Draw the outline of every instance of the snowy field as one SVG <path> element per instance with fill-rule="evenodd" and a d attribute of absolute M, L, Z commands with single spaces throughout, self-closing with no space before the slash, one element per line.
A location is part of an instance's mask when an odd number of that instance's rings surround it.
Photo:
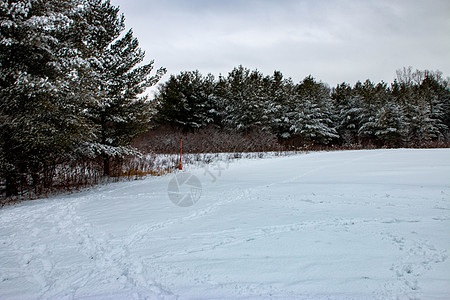
<path fill-rule="evenodd" d="M 450 149 L 429 150 L 383 150 L 309 153 L 286 157 L 238 160 L 231 163 L 217 162 L 206 169 L 198 166 L 186 168 L 201 184 L 201 189 L 191 189 L 185 184 L 180 186 L 179 193 L 192 196 L 198 202 L 188 207 L 178 207 L 168 199 L 168 185 L 174 174 L 129 182 L 116 183 L 75 194 L 27 202 L 0 210 L 0 299 L 273 299 L 450 299 Z"/>

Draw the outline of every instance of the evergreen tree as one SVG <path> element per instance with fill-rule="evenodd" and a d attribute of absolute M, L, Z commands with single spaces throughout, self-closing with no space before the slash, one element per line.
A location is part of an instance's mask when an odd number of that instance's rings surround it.
<path fill-rule="evenodd" d="M 149 119 L 147 99 L 138 97 L 147 87 L 156 83 L 165 70 L 159 69 L 154 76 L 150 76 L 153 62 L 140 66 L 145 54 L 139 49 L 137 40 L 131 31 L 121 37 L 124 26 L 124 18 L 118 14 L 118 8 L 112 6 L 109 1 L 93 0 L 79 0 L 67 1 L 17 0 L 13 1 L 2 1 L 0 7 L 0 28 L 1 32 L 0 53 L 0 176 L 6 183 L 6 195 L 18 194 L 20 187 L 50 187 L 58 164 L 88 157 L 102 156 L 105 161 L 105 174 L 109 174 L 108 167 L 109 158 L 114 155 L 123 155 L 130 152 L 129 144 L 132 138 L 146 129 Z"/>
<path fill-rule="evenodd" d="M 305 144 L 327 144 L 339 137 L 331 119 L 332 113 L 332 104 L 329 90 L 324 84 L 316 82 L 312 76 L 307 76 L 297 88 L 297 105 L 292 124 L 290 129 L 293 135 L 300 136 Z"/>
<path fill-rule="evenodd" d="M 110 175 L 110 159 L 115 158 L 121 158 L 127 155 L 135 153 L 129 146 L 132 139 L 147 129 L 150 121 L 150 104 L 147 98 L 139 96 L 149 87 L 157 83 L 160 78 L 165 74 L 165 68 L 158 69 L 155 75 L 151 75 L 153 68 L 153 61 L 143 65 L 139 65 L 144 61 L 145 53 L 139 47 L 138 41 L 131 30 L 121 37 L 121 33 L 125 30 L 124 16 L 119 14 L 119 8 L 111 5 L 110 1 L 96 0 L 85 0 L 83 9 L 77 16 L 75 24 L 76 34 L 71 36 L 72 42 L 77 46 L 82 58 L 89 63 L 89 68 L 85 74 L 86 85 L 85 89 L 89 91 L 91 104 L 86 112 L 86 116 L 94 125 L 96 138 L 82 148 L 83 154 L 93 157 L 99 155 L 104 161 L 104 175 Z"/>
<path fill-rule="evenodd" d="M 215 110 L 213 98 L 214 88 L 214 78 L 211 74 L 205 77 L 198 71 L 182 72 L 178 75 L 171 75 L 168 81 L 160 86 L 156 99 L 158 115 L 156 121 L 160 124 L 165 124 L 181 128 L 192 131 L 199 128 L 205 127 L 209 124 L 213 123 L 215 118 Z"/>
<path fill-rule="evenodd" d="M 450 99 L 450 93 L 445 87 L 445 82 L 440 78 L 441 74 L 439 73 L 425 72 L 425 77 L 419 87 L 419 94 L 422 99 L 423 103 L 426 107 L 430 121 L 430 125 L 435 135 L 435 140 L 440 143 L 447 139 L 449 128 L 446 124 L 446 118 L 448 118 L 448 107 Z"/>
<path fill-rule="evenodd" d="M 377 126 L 377 115 L 381 107 L 388 101 L 388 97 L 385 83 L 380 83 L 376 85 L 368 79 L 362 84 L 358 81 L 354 88 L 356 93 L 360 98 L 362 102 L 360 111 L 361 113 L 359 117 L 360 125 L 358 132 L 358 138 L 361 143 L 377 143 L 377 137 L 376 133 L 379 129 Z"/>
<path fill-rule="evenodd" d="M 397 78 L 392 85 L 392 96 L 395 97 L 402 106 L 402 112 L 407 124 L 407 131 L 405 134 L 405 140 L 408 145 L 413 146 L 427 145 L 431 142 L 443 143 L 448 141 L 449 128 L 447 123 L 448 117 L 448 111 L 450 100 L 450 95 L 447 81 L 443 80 L 440 72 L 422 71 L 417 70 L 413 72 L 411 66 L 410 68 L 397 71 Z"/>
<path fill-rule="evenodd" d="M 283 79 L 283 74 L 279 71 L 275 71 L 273 75 L 268 80 L 269 84 L 267 93 L 267 97 L 264 114 L 267 118 L 272 132 L 281 139 L 286 139 L 290 137 L 290 129 L 291 123 L 289 119 L 290 103 L 293 103 L 293 99 L 295 96 L 295 86 L 291 79 Z"/>
<path fill-rule="evenodd" d="M 375 127 L 377 128 L 375 135 L 381 140 L 384 145 L 391 147 L 397 147 L 402 145 L 402 138 L 406 129 L 406 125 L 399 106 L 394 103 L 390 102 L 381 107 L 377 115 Z"/>
<path fill-rule="evenodd" d="M 262 119 L 264 107 L 263 84 L 263 75 L 257 70 L 251 72 L 249 69 L 245 68 L 242 65 L 232 70 L 228 75 L 227 80 L 228 87 L 227 90 L 228 94 L 226 97 L 227 101 L 226 106 L 226 115 L 224 121 L 227 127 L 243 132 L 249 132 L 257 128 L 263 127 Z"/>
<path fill-rule="evenodd" d="M 89 135 L 89 128 L 80 114 L 83 106 L 75 102 L 77 96 L 70 87 L 77 80 L 76 71 L 80 64 L 72 47 L 64 38 L 64 34 L 71 29 L 72 23 L 70 16 L 77 8 L 77 1 L 68 2 L 64 1 L 18 0 L 20 1 L 2 1 L 0 7 L 0 28 L 1 32 L 0 53 L 0 147 L 1 175 L 6 181 L 6 195 L 13 195 L 19 193 L 19 186 L 26 186 L 30 183 L 35 186 L 43 182 L 47 186 L 51 184 L 52 176 L 56 164 L 69 159 L 77 143 L 86 139 Z"/>
<path fill-rule="evenodd" d="M 214 125 L 223 130 L 226 126 L 225 122 L 226 116 L 226 108 L 228 104 L 228 95 L 229 97 L 228 83 L 225 77 L 220 74 L 217 81 L 212 83 L 212 87 L 213 89 L 211 98 L 211 113 L 213 120 Z"/>
<path fill-rule="evenodd" d="M 337 125 L 336 129 L 340 137 L 345 144 L 354 144 L 358 142 L 358 133 L 361 125 L 362 105 L 361 97 L 355 94 L 349 84 L 343 83 L 334 88 L 331 96 L 334 101 L 335 111 L 335 121 Z"/>

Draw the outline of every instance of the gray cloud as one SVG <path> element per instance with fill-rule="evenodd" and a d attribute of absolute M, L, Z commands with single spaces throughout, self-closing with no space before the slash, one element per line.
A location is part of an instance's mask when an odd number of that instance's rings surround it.
<path fill-rule="evenodd" d="M 241 64 L 252 69 L 256 68 L 268 75 L 276 69 L 298 82 L 310 74 L 332 86 L 344 81 L 353 84 L 356 80 L 393 81 L 396 69 L 410 65 L 419 69 L 439 69 L 450 76 L 450 2 L 446 0 L 416 1 L 370 0 L 366 1 L 348 0 L 303 1 L 235 0 L 222 1 L 212 0 L 150 0 L 112 0 L 113 5 L 119 5 L 127 20 L 127 26 L 133 29 L 149 59 L 155 59 L 156 66 L 165 66 L 171 74 L 186 70 L 199 69 L 202 73 L 225 74 L 237 65 Z"/>

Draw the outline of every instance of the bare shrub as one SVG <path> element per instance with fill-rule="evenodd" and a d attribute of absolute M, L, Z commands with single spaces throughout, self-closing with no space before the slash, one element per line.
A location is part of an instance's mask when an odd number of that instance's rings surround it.
<path fill-rule="evenodd" d="M 201 129 L 194 132 L 184 132 L 181 130 L 168 127 L 162 127 L 148 132 L 134 141 L 133 145 L 144 153 L 178 153 L 180 148 L 180 139 L 183 138 L 183 153 L 213 153 L 236 152 L 252 152 L 279 151 L 284 148 L 277 142 L 276 136 L 271 133 L 263 131 L 255 131 L 248 133 L 239 133 L 222 130 L 212 127 Z"/>

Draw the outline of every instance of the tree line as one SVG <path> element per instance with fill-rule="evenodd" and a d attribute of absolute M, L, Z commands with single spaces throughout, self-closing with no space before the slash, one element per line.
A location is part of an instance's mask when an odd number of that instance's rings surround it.
<path fill-rule="evenodd" d="M 153 72 L 153 62 L 143 63 L 145 53 L 139 47 L 138 41 L 131 30 L 125 32 L 125 17 L 109 1 L 97 0 L 14 0 L 0 2 L 0 14 L 0 187 L 6 196 L 15 195 L 35 189 L 37 194 L 55 184 L 55 173 L 61 172 L 63 165 L 73 170 L 78 169 L 79 176 L 93 171 L 91 167 L 81 167 L 82 163 L 96 162 L 104 176 L 112 173 L 110 164 L 115 158 L 136 153 L 129 145 L 132 139 L 147 130 L 151 116 L 150 101 L 145 97 L 139 97 L 147 88 L 155 84 L 166 71 L 162 68 Z"/>
<path fill-rule="evenodd" d="M 402 146 L 414 147 L 448 145 L 450 121 L 450 98 L 449 82 L 439 71 L 413 71 L 410 67 L 399 71 L 393 83 L 358 82 L 353 86 L 344 83 L 332 88 L 310 76 L 296 84 L 277 70 L 270 76 L 238 66 L 226 76 L 203 75 L 198 71 L 188 71 L 172 76 L 159 87 L 154 99 L 142 96 L 148 87 L 155 85 L 166 72 L 164 68 L 154 70 L 154 61 L 144 62 L 145 55 L 131 29 L 125 32 L 125 18 L 109 0 L 12 0 L 0 2 L 0 196 L 41 194 L 55 187 L 70 187 L 95 183 L 101 178 L 119 174 L 123 169 L 121 163 L 128 157 L 136 157 L 141 153 L 131 144 L 139 137 L 150 151 L 165 152 L 177 147 L 180 133 L 189 133 L 191 141 L 200 136 L 201 142 L 185 141 L 192 151 L 249 151 L 274 149 L 280 145 L 285 149 L 300 148 L 313 145 L 331 146 L 366 145 L 397 147 Z M 170 128 L 158 137 L 155 133 L 162 128 Z"/>
<path fill-rule="evenodd" d="M 156 94 L 154 106 L 157 112 L 154 119 L 157 125 L 164 125 L 192 132 L 208 127 L 245 134 L 257 131 L 275 135 L 280 143 L 297 147 L 316 145 L 330 146 L 371 145 L 379 147 L 415 147 L 447 145 L 449 141 L 450 113 L 450 88 L 448 78 L 444 79 L 440 71 L 415 71 L 410 67 L 397 71 L 397 77 L 392 84 L 381 82 L 376 84 L 369 80 L 358 82 L 353 86 L 346 83 L 339 84 L 334 89 L 310 76 L 295 84 L 290 78 L 284 78 L 281 72 L 275 71 L 272 76 L 266 76 L 257 70 L 252 71 L 242 66 L 237 66 L 226 77 L 222 76 L 216 79 L 210 74 L 204 76 L 198 71 L 188 71 L 172 76 L 161 86 Z"/>

